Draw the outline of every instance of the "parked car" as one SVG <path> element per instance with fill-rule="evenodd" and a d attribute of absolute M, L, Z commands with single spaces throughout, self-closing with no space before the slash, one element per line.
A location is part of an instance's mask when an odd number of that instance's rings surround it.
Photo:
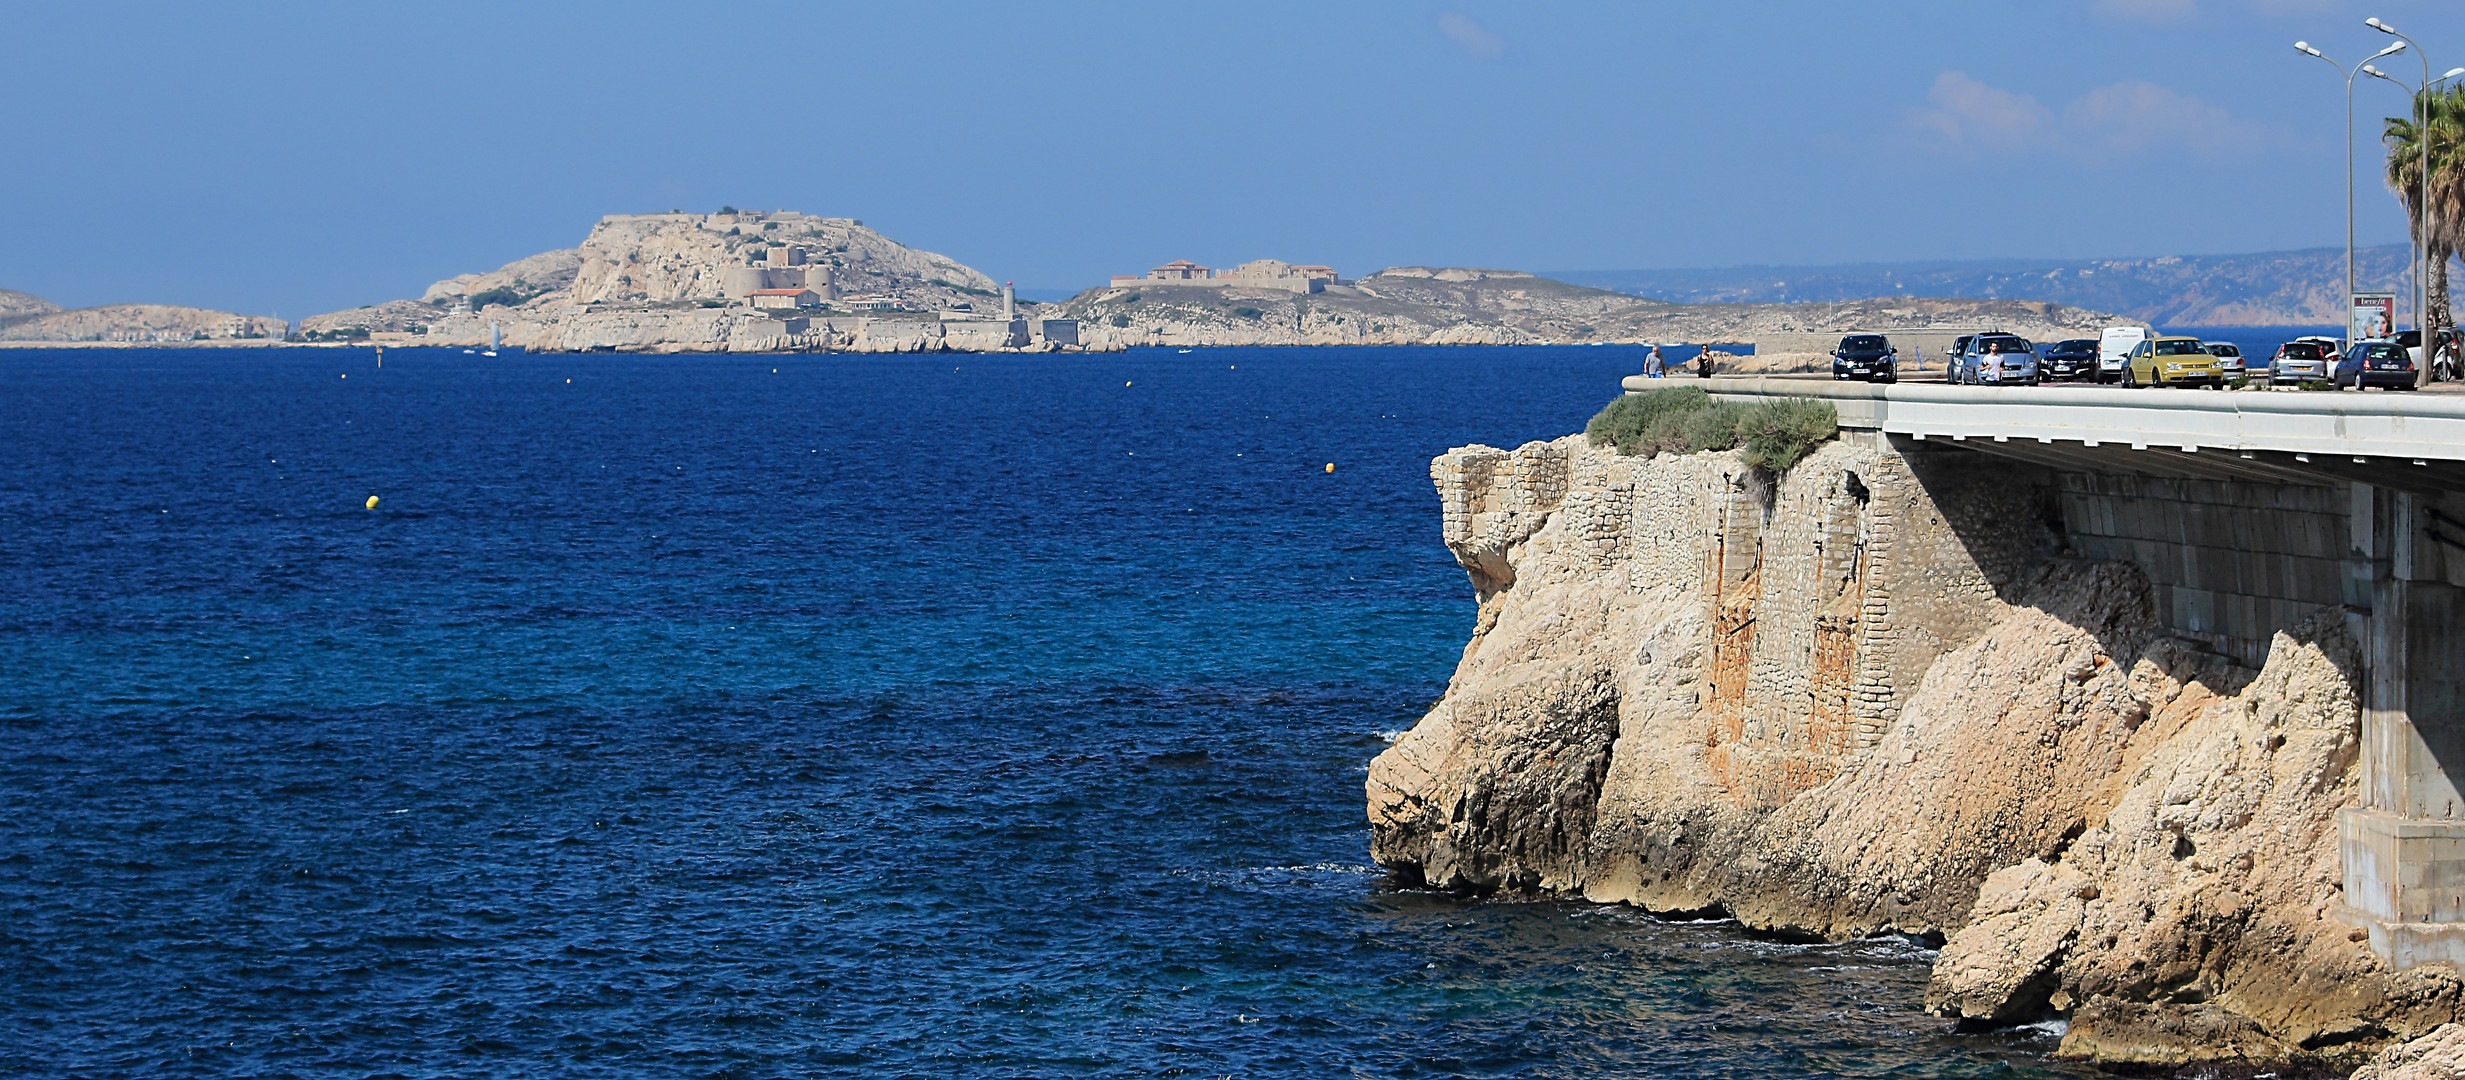
<path fill-rule="evenodd" d="M 1960 357 L 1955 381 L 1973 385 L 2036 385 L 2040 380 L 2038 363 L 2034 349 L 2026 339 L 2006 333 L 1989 333 L 1972 336 Z"/>
<path fill-rule="evenodd" d="M 2129 355 L 2134 347 L 2149 339 L 2150 333 L 2146 328 L 2132 326 L 2106 327 L 2099 337 L 2098 382 L 2120 381 Z"/>
<path fill-rule="evenodd" d="M 2273 385 L 2296 381 L 2327 380 L 2331 368 L 2325 352 L 2317 341 L 2299 339 L 2282 344 L 2271 357 L 2261 375 Z"/>
<path fill-rule="evenodd" d="M 2394 341 L 2374 340 L 2357 343 L 2335 368 L 2334 383 L 2340 389 L 2351 386 L 2361 390 L 2375 386 L 2385 389 L 2416 390 L 2414 361 L 2406 349 Z"/>
<path fill-rule="evenodd" d="M 1882 334 L 1852 334 L 1843 337 L 1833 355 L 1833 372 L 1835 379 L 1864 379 L 1875 382 L 1896 382 L 1896 350 Z"/>
<path fill-rule="evenodd" d="M 1958 382 L 1958 369 L 1961 356 L 1975 335 L 1960 335 L 1945 349 L 1945 381 Z"/>
<path fill-rule="evenodd" d="M 2221 377 L 2229 381 L 2246 377 L 2245 360 L 2237 344 L 2222 342 L 2207 342 L 2204 347 L 2206 352 L 2217 358 L 2218 365 Z"/>
<path fill-rule="evenodd" d="M 2041 376 L 2048 380 L 2097 379 L 2099 343 L 2096 339 L 2070 339 L 2049 345 L 2040 359 Z"/>
<path fill-rule="evenodd" d="M 2332 373 L 2337 365 L 2341 362 L 2345 349 L 2344 342 L 2337 338 L 2322 336 L 2307 336 L 2292 339 L 2301 342 L 2307 342 L 2315 345 L 2321 349 L 2323 359 L 2327 365 L 2326 371 Z"/>
<path fill-rule="evenodd" d="M 2165 336 L 2144 341 L 2134 347 L 2128 356 L 2122 375 L 2124 385 L 2133 387 L 2201 385 L 2215 387 L 2224 384 L 2217 357 L 2207 354 L 2200 339 L 2184 336 Z"/>

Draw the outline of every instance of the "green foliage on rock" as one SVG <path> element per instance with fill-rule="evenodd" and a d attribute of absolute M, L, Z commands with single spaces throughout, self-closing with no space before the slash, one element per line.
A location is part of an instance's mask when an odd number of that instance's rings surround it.
<path fill-rule="evenodd" d="M 513 287 L 497 286 L 469 296 L 470 307 L 475 311 L 494 305 L 518 307 L 550 290 L 542 289 L 525 292 L 520 287 L 523 283 L 517 281 Z"/>
<path fill-rule="evenodd" d="M 1613 446 L 1624 456 L 1743 449 L 1746 463 L 1777 472 L 1788 469 L 1837 431 L 1836 411 L 1830 403 L 1803 399 L 1783 399 L 1742 405 L 1715 401 L 1700 387 L 1672 386 L 1618 397 L 1596 414 L 1585 431 L 1592 444 Z"/>
<path fill-rule="evenodd" d="M 1823 442 L 1836 436 L 1838 422 L 1836 409 L 1830 402 L 1807 399 L 1781 399 L 1737 407 L 1741 415 L 1735 429 L 1747 464 L 1779 472 L 1786 471 Z"/>
<path fill-rule="evenodd" d="M 1621 454 L 1656 453 L 1661 447 L 1646 443 L 1646 437 L 1663 417 L 1676 416 L 1711 407 L 1711 399 L 1703 390 L 1693 387 L 1663 387 L 1642 393 L 1621 395 L 1597 413 L 1586 426 L 1586 433 L 1593 445 L 1613 445 Z"/>

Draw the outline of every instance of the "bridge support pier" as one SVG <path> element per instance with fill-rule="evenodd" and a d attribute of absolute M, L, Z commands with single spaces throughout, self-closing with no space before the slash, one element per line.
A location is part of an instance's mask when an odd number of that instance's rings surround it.
<path fill-rule="evenodd" d="M 2456 631 L 2465 624 L 2465 591 L 2430 573 L 2444 552 L 2417 550 L 2425 530 L 2416 516 L 2430 509 L 2413 495 L 2355 483 L 2347 569 L 2348 610 L 2363 614 L 2364 678 L 2359 804 L 2339 815 L 2345 918 L 2368 932 L 2376 953 L 2396 970 L 2442 960 L 2465 967 L 2465 805 L 2456 777 L 2465 776 L 2465 654 Z"/>

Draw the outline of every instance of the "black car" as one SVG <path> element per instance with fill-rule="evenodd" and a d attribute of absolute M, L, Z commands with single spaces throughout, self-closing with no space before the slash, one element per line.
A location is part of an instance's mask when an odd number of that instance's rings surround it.
<path fill-rule="evenodd" d="M 1877 382 L 1896 382 L 1896 350 L 1883 335 L 1867 334 L 1851 334 L 1843 337 L 1834 353 L 1833 372 L 1835 379 L 1864 379 Z"/>
<path fill-rule="evenodd" d="M 2041 360 L 2040 369 L 2043 378 L 2049 380 L 2095 380 L 2098 374 L 2099 341 L 2093 339 L 2072 339 L 2059 342 L 2048 347 Z"/>

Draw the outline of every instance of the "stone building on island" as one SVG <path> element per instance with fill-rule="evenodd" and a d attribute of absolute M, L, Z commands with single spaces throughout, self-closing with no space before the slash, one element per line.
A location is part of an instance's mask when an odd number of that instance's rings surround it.
<path fill-rule="evenodd" d="M 807 288 L 764 288 L 752 290 L 745 296 L 752 307 L 763 309 L 798 309 L 818 306 L 822 300 L 814 290 Z"/>

